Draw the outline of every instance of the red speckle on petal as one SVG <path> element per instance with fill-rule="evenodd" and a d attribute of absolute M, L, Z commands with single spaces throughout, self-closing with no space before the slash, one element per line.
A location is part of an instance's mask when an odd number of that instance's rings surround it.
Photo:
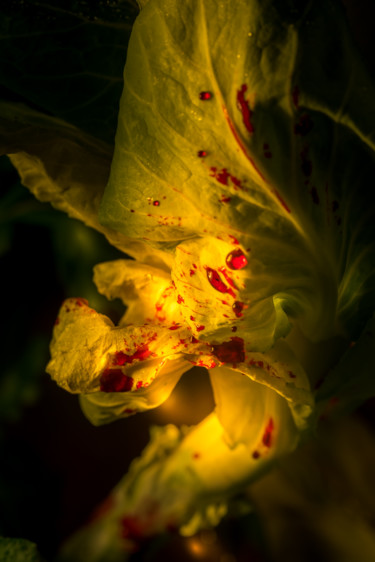
<path fill-rule="evenodd" d="M 160 206 L 160 202 L 157 200 L 156 199 L 153 203 L 154 206 Z"/>
<path fill-rule="evenodd" d="M 191 321 L 195 321 L 195 316 L 194 318 L 191 314 L 190 319 Z"/>
<path fill-rule="evenodd" d="M 246 257 L 242 251 L 242 250 L 238 248 L 229 253 L 226 257 L 226 264 L 230 269 L 237 270 L 244 268 L 248 263 Z"/>
<path fill-rule="evenodd" d="M 184 303 L 184 298 L 180 295 L 178 295 L 177 299 L 177 303 L 179 304 Z"/>
<path fill-rule="evenodd" d="M 290 378 L 295 379 L 296 377 L 296 376 L 292 371 L 288 371 L 288 374 Z"/>
<path fill-rule="evenodd" d="M 228 292 L 228 288 L 222 280 L 218 272 L 215 270 L 209 267 L 206 268 L 207 273 L 207 277 L 212 287 L 218 291 L 222 293 L 226 293 Z"/>
<path fill-rule="evenodd" d="M 205 328 L 205 326 L 203 325 L 198 325 L 200 326 L 196 326 L 196 330 L 199 332 L 204 330 Z"/>
<path fill-rule="evenodd" d="M 123 373 L 121 369 L 106 369 L 103 373 L 100 380 L 100 391 L 109 393 L 113 392 L 126 392 L 131 391 L 133 384 L 133 379 Z"/>
<path fill-rule="evenodd" d="M 201 458 L 201 454 L 199 452 L 195 452 L 193 455 L 194 460 L 195 459 L 197 459 Z"/>
<path fill-rule="evenodd" d="M 191 336 L 190 340 L 192 344 L 196 344 L 199 343 L 199 340 L 197 339 L 193 336 Z"/>
<path fill-rule="evenodd" d="M 215 345 L 212 346 L 213 354 L 215 356 L 223 363 L 231 363 L 233 364 L 245 362 L 244 339 L 237 337 L 231 337 L 230 341 Z"/>
<path fill-rule="evenodd" d="M 190 276 L 191 276 L 195 275 L 195 271 L 192 269 L 191 268 L 189 274 L 190 272 Z"/>
<path fill-rule="evenodd" d="M 250 109 L 248 101 L 246 100 L 244 96 L 247 89 L 247 85 L 243 84 L 240 90 L 237 91 L 237 105 L 242 114 L 243 122 L 246 128 L 250 134 L 254 133 L 254 127 L 251 121 L 254 112 Z"/>
<path fill-rule="evenodd" d="M 258 451 L 254 451 L 252 454 L 252 458 L 254 459 L 258 459 L 260 457 L 260 453 Z"/>
<path fill-rule="evenodd" d="M 221 200 L 220 198 L 219 202 L 224 203 L 229 203 L 231 201 L 231 197 L 223 195 L 221 195 Z"/>
<path fill-rule="evenodd" d="M 76 299 L 75 303 L 76 305 L 81 307 L 84 306 L 88 306 L 88 302 L 87 300 L 82 298 L 77 298 L 79 299 Z"/>
<path fill-rule="evenodd" d="M 217 181 L 223 185 L 227 186 L 228 184 L 228 179 L 230 178 L 230 174 L 226 168 L 224 168 L 219 171 L 218 172 L 216 167 L 211 167 L 210 169 L 211 173 L 211 177 L 214 177 Z"/>
<path fill-rule="evenodd" d="M 239 241 L 232 235 L 229 234 L 228 236 L 232 239 L 232 244 L 239 245 Z"/>
<path fill-rule="evenodd" d="M 205 101 L 212 99 L 213 95 L 211 92 L 207 91 L 202 91 L 201 93 L 200 91 L 199 98 L 200 100 Z"/>
<path fill-rule="evenodd" d="M 207 156 L 207 152 L 203 150 L 199 150 L 201 151 L 197 151 L 199 152 L 197 153 L 198 157 L 203 158 Z"/>
<path fill-rule="evenodd" d="M 134 353 L 130 355 L 120 351 L 115 353 L 114 365 L 124 366 L 123 365 L 132 363 L 133 361 L 137 360 L 141 361 L 146 359 L 154 354 L 149 350 L 148 345 L 144 344 L 146 345 L 139 346 L 139 347 Z"/>
<path fill-rule="evenodd" d="M 180 325 L 175 323 L 173 323 L 172 326 L 169 327 L 169 330 L 176 330 L 180 328 Z"/>
<path fill-rule="evenodd" d="M 136 390 L 139 390 L 141 387 L 142 389 L 143 383 L 142 381 L 138 381 L 136 384 Z"/>
<path fill-rule="evenodd" d="M 243 309 L 247 307 L 246 306 L 243 302 L 237 301 L 235 301 L 232 306 L 233 312 L 235 313 L 236 317 L 243 317 Z"/>
<path fill-rule="evenodd" d="M 262 440 L 263 445 L 267 447 L 268 448 L 271 446 L 272 442 L 272 435 L 274 428 L 274 423 L 272 418 L 270 418 L 266 427 L 265 431 L 263 435 Z"/>
<path fill-rule="evenodd" d="M 237 326 L 233 326 L 231 330 L 232 332 L 236 332 L 237 330 Z"/>

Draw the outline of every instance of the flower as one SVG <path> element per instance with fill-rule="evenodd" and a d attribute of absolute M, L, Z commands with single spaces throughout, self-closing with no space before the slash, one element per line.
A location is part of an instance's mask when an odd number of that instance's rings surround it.
<path fill-rule="evenodd" d="M 109 158 L 106 148 L 81 137 L 72 143 L 72 132 L 62 128 L 62 145 L 75 162 L 94 163 L 97 173 L 81 172 L 54 161 L 47 149 L 47 158 L 22 153 L 11 156 L 25 184 L 38 195 L 99 230 L 132 258 L 101 264 L 94 269 L 97 289 L 109 298 L 120 297 L 128 308 L 118 327 L 81 299 L 68 299 L 61 308 L 54 331 L 48 372 L 63 388 L 79 394 L 84 414 L 96 425 L 158 406 L 169 396 L 182 374 L 196 364 L 208 368 L 217 409 L 196 427 L 180 430 L 172 426 L 153 431 L 151 442 L 112 495 L 107 512 L 85 532 L 93 550 L 120 548 L 121 541 L 146 536 L 173 527 L 186 534 L 219 521 L 233 497 L 281 456 L 293 450 L 305 431 L 312 429 L 327 402 L 334 396 L 343 409 L 372 394 L 373 288 L 374 210 L 362 201 L 373 169 L 374 149 L 370 121 L 373 86 L 350 41 L 339 8 L 332 2 L 316 2 L 304 11 L 283 9 L 278 2 L 242 1 L 236 2 L 149 0 L 136 21 L 129 46 L 116 142 L 109 180 L 103 194 L 103 178 Z M 311 356 L 323 342 L 341 340 L 342 347 L 315 369 Z M 340 53 L 334 72 L 324 64 L 328 52 Z M 320 374 L 325 378 L 317 394 L 314 387 Z"/>

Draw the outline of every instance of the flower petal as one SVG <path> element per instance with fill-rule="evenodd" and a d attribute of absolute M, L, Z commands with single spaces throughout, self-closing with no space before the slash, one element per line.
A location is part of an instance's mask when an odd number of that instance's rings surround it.
<path fill-rule="evenodd" d="M 141 324 L 146 322 L 169 325 L 183 321 L 177 301 L 175 289 L 171 283 L 170 273 L 161 269 L 129 260 L 117 260 L 96 265 L 94 269 L 94 281 L 100 293 L 105 295 L 108 299 L 120 298 L 128 308 L 120 323 L 121 325 L 134 323 Z"/>

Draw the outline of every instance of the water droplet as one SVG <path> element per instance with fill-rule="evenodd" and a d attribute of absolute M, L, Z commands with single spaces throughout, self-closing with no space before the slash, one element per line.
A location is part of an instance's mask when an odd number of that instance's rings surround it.
<path fill-rule="evenodd" d="M 234 270 L 238 270 L 243 268 L 247 266 L 248 262 L 246 257 L 242 251 L 241 249 L 236 249 L 232 251 L 226 256 L 226 264 L 230 269 Z"/>
<path fill-rule="evenodd" d="M 211 92 L 207 91 L 201 91 L 199 95 L 199 99 L 205 101 L 212 99 L 213 96 Z"/>
<path fill-rule="evenodd" d="M 156 199 L 153 203 L 154 206 L 159 206 L 160 204 L 161 203 L 157 200 Z"/>

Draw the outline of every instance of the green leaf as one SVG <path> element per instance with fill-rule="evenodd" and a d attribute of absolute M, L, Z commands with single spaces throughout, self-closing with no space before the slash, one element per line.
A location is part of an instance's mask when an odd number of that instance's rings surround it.
<path fill-rule="evenodd" d="M 48 0 L 42 3 L 35 0 L 12 0 L 4 5 L 0 17 L 0 96 L 13 101 L 20 101 L 58 117 L 105 141 L 113 143 L 122 84 L 122 74 L 131 27 L 138 12 L 136 2 L 131 0 L 117 0 L 88 3 L 83 0 Z"/>
<path fill-rule="evenodd" d="M 210 254 L 217 238 L 228 244 L 236 240 L 248 259 L 251 284 L 243 300 L 250 310 L 255 303 L 261 307 L 270 298 L 272 307 L 283 310 L 311 341 L 319 341 L 339 334 L 355 339 L 375 305 L 374 280 L 374 219 L 373 190 L 368 189 L 374 171 L 375 89 L 348 33 L 341 6 L 332 0 L 302 3 L 252 0 L 218 4 L 215 0 L 177 2 L 158 0 L 148 2 L 135 23 L 129 46 L 114 157 L 109 182 L 102 201 L 100 221 L 130 237 L 143 239 L 155 247 L 173 252 L 181 243 L 194 238 Z M 268 329 L 269 342 L 264 341 L 264 349 L 289 329 L 282 314 L 276 314 Z M 206 278 L 202 294 L 213 294 Z M 216 316 L 213 305 L 205 310 L 206 317 Z M 258 314 L 249 312 L 248 322 L 257 322 Z M 208 99 L 201 99 L 200 92 L 208 92 Z M 214 269 L 225 267 L 223 258 Z M 177 268 L 172 267 L 172 276 L 178 277 Z M 203 255 L 192 255 L 191 262 Z M 194 278 L 185 280 L 194 286 Z"/>
<path fill-rule="evenodd" d="M 10 538 L 0 537 L 0 558 L 2 562 L 41 562 L 41 559 L 38 553 L 36 545 L 28 540 L 15 538 Z"/>

